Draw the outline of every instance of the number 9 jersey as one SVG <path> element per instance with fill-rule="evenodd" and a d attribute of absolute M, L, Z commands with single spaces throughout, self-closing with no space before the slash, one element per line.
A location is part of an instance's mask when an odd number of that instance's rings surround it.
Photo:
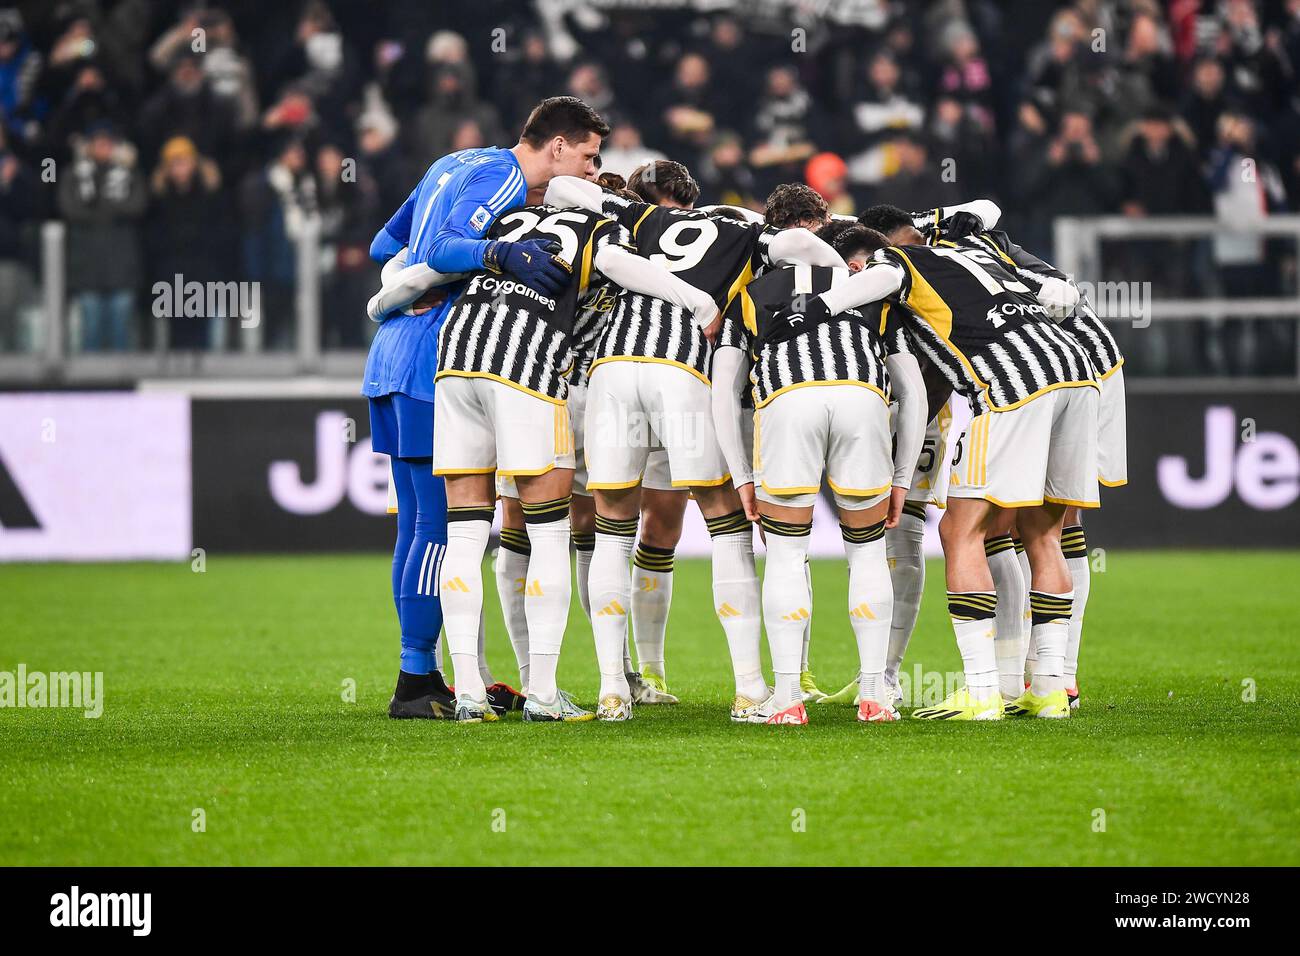
<path fill-rule="evenodd" d="M 760 224 L 743 222 L 699 211 L 671 208 L 630 200 L 611 193 L 604 196 L 602 213 L 630 231 L 639 255 L 654 261 L 687 283 L 711 296 L 721 312 L 767 262 L 767 250 L 775 231 Z M 711 348 L 687 311 L 657 298 L 624 291 L 598 344 L 593 367 L 615 360 L 657 361 L 685 368 L 707 384 Z"/>

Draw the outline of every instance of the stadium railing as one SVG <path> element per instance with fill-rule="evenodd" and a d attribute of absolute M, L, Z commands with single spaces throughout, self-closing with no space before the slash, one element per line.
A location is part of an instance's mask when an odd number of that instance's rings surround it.
<path fill-rule="evenodd" d="M 154 379 L 357 379 L 364 364 L 364 348 L 324 348 L 322 331 L 324 251 L 318 220 L 308 219 L 296 239 L 292 348 L 267 349 L 263 340 L 264 322 L 228 322 L 233 336 L 224 349 L 193 350 L 169 348 L 169 319 L 156 317 L 155 297 L 141 297 L 136 311 L 149 327 L 150 348 L 146 351 L 84 352 L 75 347 L 76 312 L 68 292 L 65 224 L 53 220 L 40 227 L 40 278 L 20 316 L 8 316 L 9 325 L 28 325 L 21 336 L 27 351 L 0 352 L 0 384 L 18 387 L 64 383 L 72 385 L 127 382 Z M 1155 294 L 1142 272 L 1144 260 L 1113 270 L 1106 262 L 1112 247 L 1129 244 L 1198 246 L 1205 272 L 1216 265 L 1210 243 L 1225 239 L 1292 239 L 1300 253 L 1300 215 L 1280 215 L 1232 225 L 1212 216 L 1130 218 L 1121 216 L 1059 218 L 1054 222 L 1055 262 L 1084 285 L 1099 312 L 1126 346 L 1139 331 L 1155 325 L 1173 331 L 1166 323 L 1233 323 L 1261 319 L 1300 325 L 1300 287 L 1291 276 L 1292 289 L 1273 295 L 1231 296 L 1216 293 L 1218 282 L 1198 283 L 1206 297 L 1191 297 L 1164 289 Z M 1217 376 L 1207 380 L 1215 388 L 1292 388 L 1300 381 L 1300 328 L 1295 328 L 1295 371 L 1286 376 Z M 1163 375 L 1135 368 L 1129 377 L 1136 388 L 1160 389 Z M 1177 385 L 1183 389 L 1194 381 L 1183 375 Z M 357 314 L 360 328 L 367 325 L 363 315 Z"/>
<path fill-rule="evenodd" d="M 1180 376 L 1175 383 L 1160 375 L 1128 376 L 1135 388 L 1159 391 L 1167 384 L 1181 390 L 1193 387 L 1200 381 L 1216 390 L 1295 389 L 1300 382 L 1300 284 L 1293 270 L 1288 276 L 1284 268 L 1272 295 L 1224 295 L 1215 272 L 1227 264 L 1219 260 L 1213 243 L 1225 241 L 1291 239 L 1295 244 L 1290 253 L 1293 262 L 1300 257 L 1300 215 L 1275 215 L 1237 223 L 1210 216 L 1136 217 L 1118 216 L 1057 218 L 1053 224 L 1055 264 L 1087 289 L 1098 313 L 1120 338 L 1130 328 L 1127 339 L 1157 323 L 1166 328 L 1168 323 L 1204 323 L 1213 325 L 1270 320 L 1291 323 L 1294 340 L 1294 372 L 1286 376 L 1216 376 L 1202 380 Z M 1149 257 L 1154 246 L 1167 256 L 1173 243 L 1175 257 L 1194 249 L 1195 261 L 1186 265 L 1197 287 L 1213 294 L 1189 297 L 1184 290 L 1161 289 L 1154 294 L 1141 269 L 1116 270 L 1107 266 L 1110 251 L 1143 244 Z M 1261 249 L 1257 262 L 1266 269 L 1270 261 Z"/>

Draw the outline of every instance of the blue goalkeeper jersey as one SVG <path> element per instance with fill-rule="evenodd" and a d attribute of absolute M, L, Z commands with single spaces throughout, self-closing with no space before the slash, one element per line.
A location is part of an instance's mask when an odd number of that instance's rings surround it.
<path fill-rule="evenodd" d="M 382 264 L 403 247 L 408 247 L 407 264 L 423 262 L 441 273 L 468 273 L 482 269 L 487 230 L 500 213 L 524 203 L 527 188 L 521 168 L 510 149 L 489 147 L 463 150 L 448 155 L 431 165 L 410 196 L 377 234 L 371 246 L 371 256 Z M 439 328 L 464 284 L 447 286 L 448 298 L 442 306 L 420 316 L 396 315 L 381 323 L 368 354 L 362 393 L 369 398 L 400 392 L 425 401 L 433 402 Z"/>

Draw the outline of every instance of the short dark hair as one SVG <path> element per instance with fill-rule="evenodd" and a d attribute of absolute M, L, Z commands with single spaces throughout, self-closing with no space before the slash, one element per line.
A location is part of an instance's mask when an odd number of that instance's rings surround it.
<path fill-rule="evenodd" d="M 709 214 L 712 216 L 720 217 L 744 223 L 749 221 L 741 212 L 732 206 L 724 205 L 718 205 L 709 210 Z"/>
<path fill-rule="evenodd" d="M 886 204 L 878 204 L 869 208 L 858 216 L 858 222 L 862 225 L 875 230 L 887 236 L 897 229 L 906 226 L 914 225 L 911 214 L 894 205 Z"/>
<path fill-rule="evenodd" d="M 626 189 L 627 183 L 626 179 L 622 176 L 613 172 L 601 172 L 595 181 L 603 188 L 615 192 Z"/>
<path fill-rule="evenodd" d="M 654 160 L 637 167 L 628 177 L 627 188 L 638 195 L 644 202 L 657 203 L 670 199 L 685 207 L 692 207 L 700 196 L 700 188 L 684 164 L 669 160 Z"/>
<path fill-rule="evenodd" d="M 817 237 L 828 243 L 845 261 L 863 254 L 869 254 L 890 245 L 887 237 L 878 231 L 852 220 L 834 220 L 816 232 Z"/>
<path fill-rule="evenodd" d="M 777 186 L 767 199 L 765 217 L 768 224 L 780 229 L 789 228 L 809 219 L 819 220 L 828 217 L 828 206 L 824 198 L 810 186 L 800 183 L 791 183 Z"/>
<path fill-rule="evenodd" d="M 610 133 L 610 126 L 600 115 L 581 99 L 571 96 L 555 96 L 543 100 L 531 111 L 520 136 L 520 141 L 536 149 L 540 148 L 556 136 L 561 136 L 568 141 L 576 143 L 585 141 L 592 132 L 603 139 Z"/>

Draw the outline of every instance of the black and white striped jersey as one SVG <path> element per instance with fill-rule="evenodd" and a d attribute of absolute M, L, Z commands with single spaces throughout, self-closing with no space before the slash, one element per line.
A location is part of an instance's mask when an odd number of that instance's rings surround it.
<path fill-rule="evenodd" d="M 573 354 L 569 379 L 570 385 L 585 386 L 589 383 L 590 367 L 595 358 L 599 340 L 610 318 L 620 290 L 613 282 L 605 282 L 593 288 L 579 304 L 578 313 L 575 321 L 573 339 Z"/>
<path fill-rule="evenodd" d="M 745 348 L 753 362 L 750 375 L 754 405 L 758 409 L 789 389 L 813 383 L 866 385 L 888 402 L 889 388 L 886 341 L 888 317 L 886 303 L 872 303 L 859 309 L 846 310 L 802 332 L 778 341 L 767 333 L 775 315 L 801 298 L 819 295 L 851 277 L 847 269 L 800 265 L 773 269 L 747 284 L 727 310 L 718 344 Z"/>
<path fill-rule="evenodd" d="M 1063 331 L 1006 262 L 989 250 L 943 241 L 936 245 L 891 247 L 876 252 L 875 261 L 902 266 L 903 280 L 896 300 L 906 308 L 897 313 L 909 326 L 916 353 L 934 365 L 954 387 L 970 401 L 974 415 L 1013 408 L 1050 389 L 1069 386 L 1096 386 L 1096 373 L 1084 348 L 1070 335 Z"/>
<path fill-rule="evenodd" d="M 631 200 L 609 193 L 603 199 L 603 213 L 631 231 L 638 254 L 658 263 L 690 285 L 709 294 L 723 311 L 768 260 L 767 250 L 774 232 L 761 224 L 742 222 L 693 210 L 674 209 Z M 618 298 L 605 330 L 598 343 L 594 365 L 621 359 L 660 361 L 684 367 L 707 382 L 711 348 L 688 311 L 652 296 L 624 291 Z"/>
<path fill-rule="evenodd" d="M 594 265 L 595 254 L 609 244 L 630 245 L 628 232 L 612 220 L 583 210 L 561 210 L 543 206 L 523 207 L 501 216 L 488 231 L 489 238 L 510 241 L 548 239 L 560 242 L 559 256 L 573 265 L 573 279 L 563 292 L 552 300 L 509 276 L 483 271 L 474 274 L 450 311 L 439 333 L 438 376 L 490 377 L 554 402 L 566 399 L 568 378 L 578 333 L 590 338 L 592 331 L 578 322 L 579 306 L 590 298 L 589 289 L 603 279 Z"/>
<path fill-rule="evenodd" d="M 1070 315 L 1059 321 L 1059 325 L 1082 345 L 1098 375 L 1104 377 L 1123 362 L 1123 357 L 1113 336 L 1083 296 Z M 1016 269 L 1016 274 L 1030 283 L 1037 274 L 1068 280 L 1066 274 L 1011 241 L 1006 232 L 1001 230 L 990 231 L 969 237 L 961 243 L 990 248 Z"/>

